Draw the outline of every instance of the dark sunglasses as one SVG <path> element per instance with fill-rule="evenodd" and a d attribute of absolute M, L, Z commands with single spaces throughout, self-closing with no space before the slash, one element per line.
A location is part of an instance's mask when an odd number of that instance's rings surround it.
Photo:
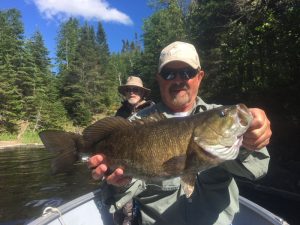
<path fill-rule="evenodd" d="M 127 87 L 125 90 L 125 92 L 130 93 L 132 92 L 135 93 L 139 92 L 139 88 L 133 87 Z"/>
<path fill-rule="evenodd" d="M 167 80 L 171 80 L 175 79 L 176 75 L 179 74 L 180 78 L 183 80 L 188 80 L 193 78 L 197 75 L 198 71 L 198 69 L 188 68 L 177 69 L 163 68 L 160 73 L 160 75 L 163 79 Z"/>

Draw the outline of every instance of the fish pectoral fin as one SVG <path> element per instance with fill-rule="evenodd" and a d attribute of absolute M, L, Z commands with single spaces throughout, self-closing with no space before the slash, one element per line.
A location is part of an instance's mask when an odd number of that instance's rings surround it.
<path fill-rule="evenodd" d="M 185 174 L 181 176 L 181 185 L 184 192 L 187 198 L 190 198 L 194 190 L 195 183 L 196 177 L 194 174 Z"/>
<path fill-rule="evenodd" d="M 164 162 L 162 166 L 163 166 L 164 172 L 169 175 L 176 175 L 181 174 L 185 167 L 186 161 L 186 155 L 179 155 L 181 156 L 176 156 Z"/>

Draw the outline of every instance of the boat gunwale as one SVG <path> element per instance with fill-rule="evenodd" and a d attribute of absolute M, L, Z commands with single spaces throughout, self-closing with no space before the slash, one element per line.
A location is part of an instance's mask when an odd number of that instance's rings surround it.
<path fill-rule="evenodd" d="M 27 225 L 40 225 L 47 224 L 51 222 L 56 219 L 58 219 L 63 215 L 68 212 L 85 203 L 91 200 L 100 195 L 101 190 L 99 189 L 94 191 L 93 191 L 78 197 L 56 208 L 52 208 L 55 209 L 57 209 L 56 213 L 53 213 L 53 211 L 48 213 L 46 213 L 35 219 L 26 224 Z"/>
<path fill-rule="evenodd" d="M 57 219 L 59 220 L 60 216 L 91 200 L 95 199 L 96 197 L 100 197 L 101 188 L 97 190 L 93 191 L 78 197 L 54 209 L 58 209 L 57 210 L 54 214 L 53 212 L 46 213 L 32 221 L 26 224 L 29 225 L 44 225 L 49 223 Z M 266 209 L 242 196 L 239 196 L 239 203 L 243 206 L 262 217 L 266 220 L 272 224 L 277 225 L 288 225 L 288 223 L 281 218 Z M 238 213 L 237 216 L 238 218 Z M 234 225 L 234 220 L 233 223 Z"/>

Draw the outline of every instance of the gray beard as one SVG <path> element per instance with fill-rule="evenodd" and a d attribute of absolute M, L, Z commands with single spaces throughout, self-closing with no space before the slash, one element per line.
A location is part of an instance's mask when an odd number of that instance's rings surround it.
<path fill-rule="evenodd" d="M 129 99 L 128 102 L 132 105 L 136 105 L 141 101 L 136 101 L 136 99 Z"/>

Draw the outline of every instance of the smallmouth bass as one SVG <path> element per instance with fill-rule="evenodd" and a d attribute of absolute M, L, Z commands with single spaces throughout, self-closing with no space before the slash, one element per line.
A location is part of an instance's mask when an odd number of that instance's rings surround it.
<path fill-rule="evenodd" d="M 80 152 L 89 152 L 93 154 L 99 153 L 103 154 L 107 157 L 107 161 L 110 171 L 112 171 L 119 167 L 124 169 L 125 175 L 146 180 L 160 180 L 180 176 L 183 189 L 188 198 L 193 192 L 197 172 L 213 167 L 227 160 L 234 160 L 237 156 L 243 139 L 242 135 L 246 132 L 252 120 L 252 116 L 246 106 L 242 104 L 228 106 L 223 106 L 197 114 L 185 117 L 166 118 L 161 114 L 155 113 L 139 120 L 130 121 L 120 117 L 107 117 L 98 121 L 84 129 L 82 135 L 76 134 L 69 132 L 50 130 L 42 131 L 39 135 L 46 148 L 55 151 L 59 153 L 59 157 L 55 159 L 52 166 L 55 172 L 60 172 L 70 168 L 77 159 Z"/>

